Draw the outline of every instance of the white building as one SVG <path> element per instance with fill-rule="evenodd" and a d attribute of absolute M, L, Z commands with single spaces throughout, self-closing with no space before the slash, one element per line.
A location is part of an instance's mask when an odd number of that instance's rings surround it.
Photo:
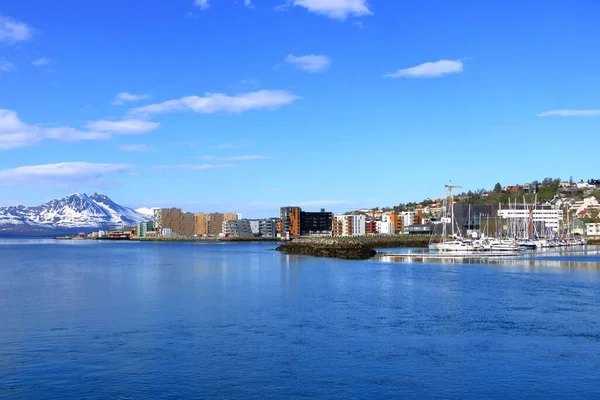
<path fill-rule="evenodd" d="M 600 234 L 600 223 L 587 223 L 585 226 L 585 234 L 589 236 L 599 236 Z"/>
<path fill-rule="evenodd" d="M 576 186 L 578 189 L 585 190 L 591 190 L 595 189 L 595 185 L 589 184 L 586 182 L 579 182 L 581 183 L 577 183 Z"/>
<path fill-rule="evenodd" d="M 533 209 L 533 223 L 542 223 L 546 229 L 550 229 L 555 232 L 559 231 L 560 223 L 563 219 L 563 211 L 554 209 Z M 498 212 L 498 216 L 505 219 L 523 219 L 528 220 L 530 216 L 530 211 L 527 209 L 500 209 Z"/>
<path fill-rule="evenodd" d="M 395 230 L 394 223 L 388 220 L 389 221 L 377 221 L 376 224 L 376 228 L 378 233 L 381 234 L 395 234 Z"/>
<path fill-rule="evenodd" d="M 405 211 L 399 213 L 399 218 L 403 219 L 402 220 L 402 227 L 410 226 L 413 225 L 417 224 L 418 220 L 418 216 L 416 211 Z"/>
<path fill-rule="evenodd" d="M 366 216 L 362 215 L 334 215 L 334 224 L 337 229 L 334 229 L 334 235 L 339 236 L 361 236 L 365 235 Z"/>
<path fill-rule="evenodd" d="M 249 220 L 250 228 L 251 230 L 254 235 L 258 235 L 260 232 L 260 220 Z"/>

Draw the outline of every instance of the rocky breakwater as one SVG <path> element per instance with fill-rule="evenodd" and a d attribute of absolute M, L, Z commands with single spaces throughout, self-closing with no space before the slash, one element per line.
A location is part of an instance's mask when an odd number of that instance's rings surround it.
<path fill-rule="evenodd" d="M 312 238 L 310 239 L 294 239 L 289 242 L 279 246 L 276 250 L 287 254 L 300 255 L 306 255 L 310 256 L 336 258 L 352 260 L 362 260 L 370 258 L 374 256 L 376 252 L 373 248 L 357 240 L 339 240 L 323 238 Z"/>

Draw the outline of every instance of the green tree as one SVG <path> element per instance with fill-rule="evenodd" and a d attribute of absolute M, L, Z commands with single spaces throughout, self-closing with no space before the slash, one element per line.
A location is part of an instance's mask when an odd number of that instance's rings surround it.
<path fill-rule="evenodd" d="M 502 187 L 500 183 L 496 183 L 493 190 L 496 193 L 500 193 L 502 191 Z"/>

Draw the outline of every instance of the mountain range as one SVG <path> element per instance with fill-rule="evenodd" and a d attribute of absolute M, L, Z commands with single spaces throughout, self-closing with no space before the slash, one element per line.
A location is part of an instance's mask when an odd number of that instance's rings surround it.
<path fill-rule="evenodd" d="M 114 202 L 106 195 L 95 193 L 89 196 L 85 194 L 76 193 L 61 199 L 55 199 L 39 206 L 31 207 L 21 206 L 0 207 L 0 235 L 49 235 L 59 233 L 74 233 L 82 231 L 90 231 L 96 229 L 109 229 L 115 227 L 134 224 L 152 219 L 149 215 L 145 215 L 130 208 L 119 205 Z"/>

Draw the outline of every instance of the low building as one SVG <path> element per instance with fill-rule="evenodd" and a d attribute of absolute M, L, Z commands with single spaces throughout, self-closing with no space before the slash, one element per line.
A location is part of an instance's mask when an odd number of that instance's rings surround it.
<path fill-rule="evenodd" d="M 600 236 L 600 223 L 587 223 L 585 226 L 585 234 L 589 236 Z"/>
<path fill-rule="evenodd" d="M 154 225 L 154 221 L 146 221 L 139 223 L 137 226 L 137 233 L 140 238 L 146 237 L 149 232 L 154 232 L 155 230 Z"/>

